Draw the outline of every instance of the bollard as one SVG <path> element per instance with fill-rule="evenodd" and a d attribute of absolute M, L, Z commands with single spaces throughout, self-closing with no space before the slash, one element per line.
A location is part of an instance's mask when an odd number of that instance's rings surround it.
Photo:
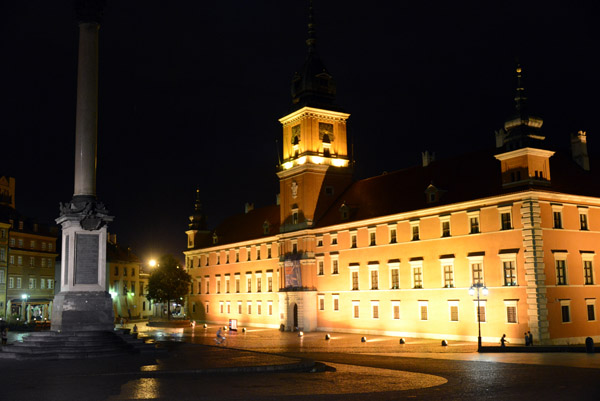
<path fill-rule="evenodd" d="M 361 342 L 367 342 L 367 340 L 365 336 L 361 337 Z"/>
<path fill-rule="evenodd" d="M 399 343 L 400 344 L 405 344 L 405 339 L 404 338 L 400 338 Z"/>
<path fill-rule="evenodd" d="M 442 340 L 441 343 L 442 346 L 448 346 L 448 344 L 447 340 Z"/>
<path fill-rule="evenodd" d="M 326 334 L 325 336 L 325 340 L 330 340 L 331 336 L 330 338 L 330 334 Z"/>
<path fill-rule="evenodd" d="M 204 324 L 203 327 L 204 328 L 206 329 L 207 328 L 207 324 Z"/>
<path fill-rule="evenodd" d="M 242 332 L 245 333 L 246 332 L 246 328 L 244 328 L 246 327 L 242 328 Z"/>

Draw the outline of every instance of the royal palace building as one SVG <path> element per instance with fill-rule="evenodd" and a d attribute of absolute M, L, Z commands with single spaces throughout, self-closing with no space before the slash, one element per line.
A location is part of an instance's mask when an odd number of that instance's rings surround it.
<path fill-rule="evenodd" d="M 196 321 L 223 324 L 234 318 L 238 325 L 317 331 L 332 331 L 476 341 L 479 322 L 484 342 L 496 342 L 504 332 L 511 343 L 523 343 L 523 332 L 532 331 L 536 343 L 580 343 L 589 336 L 600 342 L 598 265 L 600 254 L 600 178 L 589 162 L 585 132 L 572 133 L 569 153 L 547 148 L 541 118 L 529 114 L 523 88 L 521 67 L 517 68 L 516 112 L 496 134 L 496 148 L 438 160 L 425 151 L 422 165 L 353 182 L 345 127 L 350 116 L 335 105 L 335 83 L 317 54 L 313 29 L 309 23 L 308 55 L 302 70 L 292 80 L 292 112 L 280 119 L 283 130 L 283 161 L 278 172 L 280 192 L 276 205 L 255 209 L 248 204 L 245 213 L 228 218 L 213 230 L 208 230 L 198 196 L 187 234 L 186 266 L 194 280 L 187 304 L 188 314 Z"/>

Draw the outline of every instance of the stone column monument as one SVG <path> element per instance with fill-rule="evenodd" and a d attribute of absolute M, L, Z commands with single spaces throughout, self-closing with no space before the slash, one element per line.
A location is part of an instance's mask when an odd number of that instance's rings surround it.
<path fill-rule="evenodd" d="M 78 71 L 76 119 L 75 172 L 74 194 L 70 202 L 60 205 L 60 217 L 55 221 L 62 226 L 62 262 L 60 276 L 60 292 L 55 296 L 52 313 L 51 330 L 61 332 L 92 331 L 112 331 L 114 327 L 114 317 L 111 297 L 107 290 L 106 257 L 107 225 L 113 218 L 96 196 L 97 123 L 98 119 L 98 46 L 100 19 L 104 8 L 105 0 L 76 0 L 76 9 L 79 25 Z"/>

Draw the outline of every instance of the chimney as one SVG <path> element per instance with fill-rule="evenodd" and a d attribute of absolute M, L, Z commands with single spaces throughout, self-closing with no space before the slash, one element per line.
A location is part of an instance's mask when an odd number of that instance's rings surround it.
<path fill-rule="evenodd" d="M 576 133 L 571 133 L 571 151 L 573 160 L 584 170 L 589 171 L 590 169 L 589 162 L 589 158 L 587 148 L 587 140 L 585 131 L 579 131 Z"/>
<path fill-rule="evenodd" d="M 427 167 L 429 164 L 435 160 L 435 153 L 431 153 L 428 151 L 424 151 L 426 152 L 422 152 L 422 163 L 423 167 Z"/>
<path fill-rule="evenodd" d="M 245 205 L 245 212 L 246 214 L 253 210 L 254 210 L 254 204 L 252 203 L 248 203 L 248 201 Z"/>

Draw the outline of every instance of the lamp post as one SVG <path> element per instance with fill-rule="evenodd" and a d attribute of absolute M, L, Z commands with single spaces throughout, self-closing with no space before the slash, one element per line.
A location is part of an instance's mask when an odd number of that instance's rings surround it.
<path fill-rule="evenodd" d="M 478 352 L 480 352 L 482 347 L 481 328 L 480 300 L 480 290 L 483 295 L 486 296 L 488 295 L 488 290 L 483 283 L 474 283 L 469 289 L 469 293 L 472 297 L 474 295 L 476 290 L 477 296 L 477 310 L 478 332 Z"/>
<path fill-rule="evenodd" d="M 21 313 L 23 321 L 26 322 L 27 322 L 26 313 L 26 308 L 28 296 L 27 294 L 22 294 L 21 299 L 22 297 L 22 307 L 21 309 L 22 313 Z"/>

